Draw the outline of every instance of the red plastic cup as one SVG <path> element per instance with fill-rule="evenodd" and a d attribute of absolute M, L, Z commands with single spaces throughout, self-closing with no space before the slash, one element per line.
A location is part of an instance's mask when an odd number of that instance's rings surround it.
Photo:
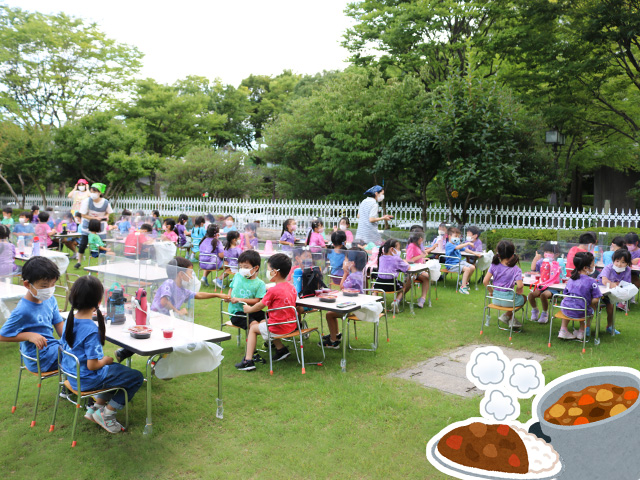
<path fill-rule="evenodd" d="M 163 335 L 165 339 L 171 339 L 173 335 L 174 329 L 172 328 L 168 328 L 166 329 L 162 329 Z"/>

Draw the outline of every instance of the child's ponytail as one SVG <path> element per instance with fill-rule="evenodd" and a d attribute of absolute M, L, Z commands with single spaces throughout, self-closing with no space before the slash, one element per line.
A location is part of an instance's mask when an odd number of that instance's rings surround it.
<path fill-rule="evenodd" d="M 380 247 L 377 260 L 377 265 L 379 269 L 380 258 L 382 255 L 388 253 L 391 248 L 395 248 L 398 242 L 398 240 L 392 238 L 390 239 L 389 239 Z"/>
<path fill-rule="evenodd" d="M 74 327 L 74 308 L 72 304 L 69 314 L 68 314 L 64 333 L 66 342 L 72 349 L 75 340 Z"/>
<path fill-rule="evenodd" d="M 496 253 L 492 260 L 492 264 L 497 265 L 503 260 L 508 260 L 507 266 L 511 268 L 515 266 L 519 261 L 519 257 L 515 253 L 515 248 L 514 244 L 510 241 L 506 240 L 501 240 L 498 244 L 496 248 Z"/>
<path fill-rule="evenodd" d="M 323 223 L 318 220 L 316 220 L 311 223 L 311 227 L 306 240 L 306 245 L 309 245 L 311 236 L 315 229 L 319 227 L 319 226 Z"/>
<path fill-rule="evenodd" d="M 578 280 L 580 277 L 580 271 L 587 267 L 591 265 L 594 260 L 593 254 L 589 252 L 578 252 L 574 257 L 573 261 L 574 265 L 574 269 L 572 273 L 570 278 L 573 280 Z"/>

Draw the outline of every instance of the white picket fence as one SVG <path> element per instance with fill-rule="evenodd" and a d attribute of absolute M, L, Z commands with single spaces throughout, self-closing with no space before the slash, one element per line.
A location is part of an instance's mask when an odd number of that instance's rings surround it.
<path fill-rule="evenodd" d="M 289 218 L 294 218 L 304 227 L 315 217 L 322 218 L 326 225 L 336 225 L 342 217 L 348 217 L 353 225 L 357 222 L 358 202 L 295 200 L 280 200 L 276 201 L 249 199 L 177 198 L 135 197 L 122 197 L 117 200 L 117 210 L 127 209 L 133 212 L 142 211 L 149 216 L 152 210 L 159 210 L 161 217 L 176 216 L 182 212 L 190 216 L 209 213 L 216 215 L 233 215 L 238 224 L 259 220 L 262 227 L 276 229 L 281 228 L 284 221 Z M 616 211 L 608 213 L 596 210 L 574 211 L 570 209 L 475 206 L 468 209 L 468 225 L 475 225 L 482 229 L 519 228 L 534 229 L 552 228 L 566 230 L 601 226 L 606 227 L 618 226 L 636 228 L 640 223 L 639 211 L 625 213 Z M 420 205 L 401 202 L 386 202 L 387 213 L 396 217 L 388 223 L 393 227 L 405 227 L 422 223 Z M 449 206 L 432 203 L 427 210 L 427 225 L 433 227 L 440 223 L 452 223 Z M 69 198 L 57 196 L 48 196 L 48 205 L 60 210 L 67 209 L 72 205 Z M 25 206 L 42 205 L 42 198 L 38 195 L 27 195 Z M 0 196 L 3 206 L 14 202 L 13 197 Z M 460 206 L 455 206 L 454 210 L 458 215 L 463 210 Z"/>

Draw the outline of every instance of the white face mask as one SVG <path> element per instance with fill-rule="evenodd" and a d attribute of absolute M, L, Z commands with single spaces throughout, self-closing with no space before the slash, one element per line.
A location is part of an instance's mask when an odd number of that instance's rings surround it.
<path fill-rule="evenodd" d="M 613 268 L 613 270 L 617 273 L 621 273 L 625 271 L 626 269 L 626 267 L 618 267 L 614 265 Z"/>
<path fill-rule="evenodd" d="M 467 242 L 472 242 L 473 240 L 474 239 L 470 236 L 467 236 L 466 238 Z"/>
<path fill-rule="evenodd" d="M 80 185 L 82 186 L 78 186 L 78 190 L 82 192 L 84 192 L 86 188 L 84 185 Z"/>
<path fill-rule="evenodd" d="M 100 194 L 98 193 L 92 192 L 91 194 L 90 192 L 90 197 L 92 200 L 96 200 L 100 198 Z"/>
<path fill-rule="evenodd" d="M 234 222 L 231 220 L 226 220 L 225 222 L 226 226 L 230 227 L 231 226 L 232 226 Z"/>
<path fill-rule="evenodd" d="M 318 229 L 318 233 L 321 234 L 324 232 L 324 227 L 322 227 Z"/>
<path fill-rule="evenodd" d="M 588 275 L 593 275 L 595 272 L 595 265 L 592 270 L 588 271 Z"/>
<path fill-rule="evenodd" d="M 268 269 L 267 272 L 267 277 L 269 280 L 270 281 L 274 279 L 272 278 L 276 275 L 275 274 L 274 272 L 278 272 L 280 270 L 278 269 Z"/>
<path fill-rule="evenodd" d="M 26 223 L 27 220 L 25 218 L 21 217 L 20 219 L 19 217 L 19 223 L 23 224 Z"/>
<path fill-rule="evenodd" d="M 31 285 L 36 291 L 37 292 L 36 294 L 30 293 L 34 296 L 33 297 L 42 302 L 43 302 L 49 299 L 53 296 L 55 289 L 55 287 L 40 289 L 35 288 L 35 286 Z"/>
<path fill-rule="evenodd" d="M 347 229 L 347 225 L 343 224 L 340 224 L 339 228 L 341 229 L 339 230 L 346 231 Z"/>
<path fill-rule="evenodd" d="M 252 270 L 254 269 L 250 268 L 240 268 L 238 271 L 238 273 L 242 276 L 246 278 L 250 278 L 253 275 Z"/>
<path fill-rule="evenodd" d="M 382 202 L 384 199 L 384 194 L 380 194 L 377 198 L 377 202 Z"/>
<path fill-rule="evenodd" d="M 444 237 L 446 234 L 446 232 L 440 231 L 438 233 L 439 238 L 440 237 Z"/>

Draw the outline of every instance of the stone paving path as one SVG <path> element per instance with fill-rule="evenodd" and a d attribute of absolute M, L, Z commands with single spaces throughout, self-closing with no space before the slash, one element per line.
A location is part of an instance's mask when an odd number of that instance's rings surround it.
<path fill-rule="evenodd" d="M 440 356 L 432 358 L 413 367 L 390 374 L 391 377 L 401 378 L 416 382 L 428 388 L 435 388 L 448 393 L 468 397 L 483 395 L 485 393 L 477 388 L 466 378 L 466 365 L 474 349 L 487 345 L 470 345 L 447 352 Z M 509 359 L 522 358 L 541 362 L 551 357 L 547 355 L 542 355 L 523 350 L 518 350 L 505 347 L 500 347 L 504 353 Z"/>

